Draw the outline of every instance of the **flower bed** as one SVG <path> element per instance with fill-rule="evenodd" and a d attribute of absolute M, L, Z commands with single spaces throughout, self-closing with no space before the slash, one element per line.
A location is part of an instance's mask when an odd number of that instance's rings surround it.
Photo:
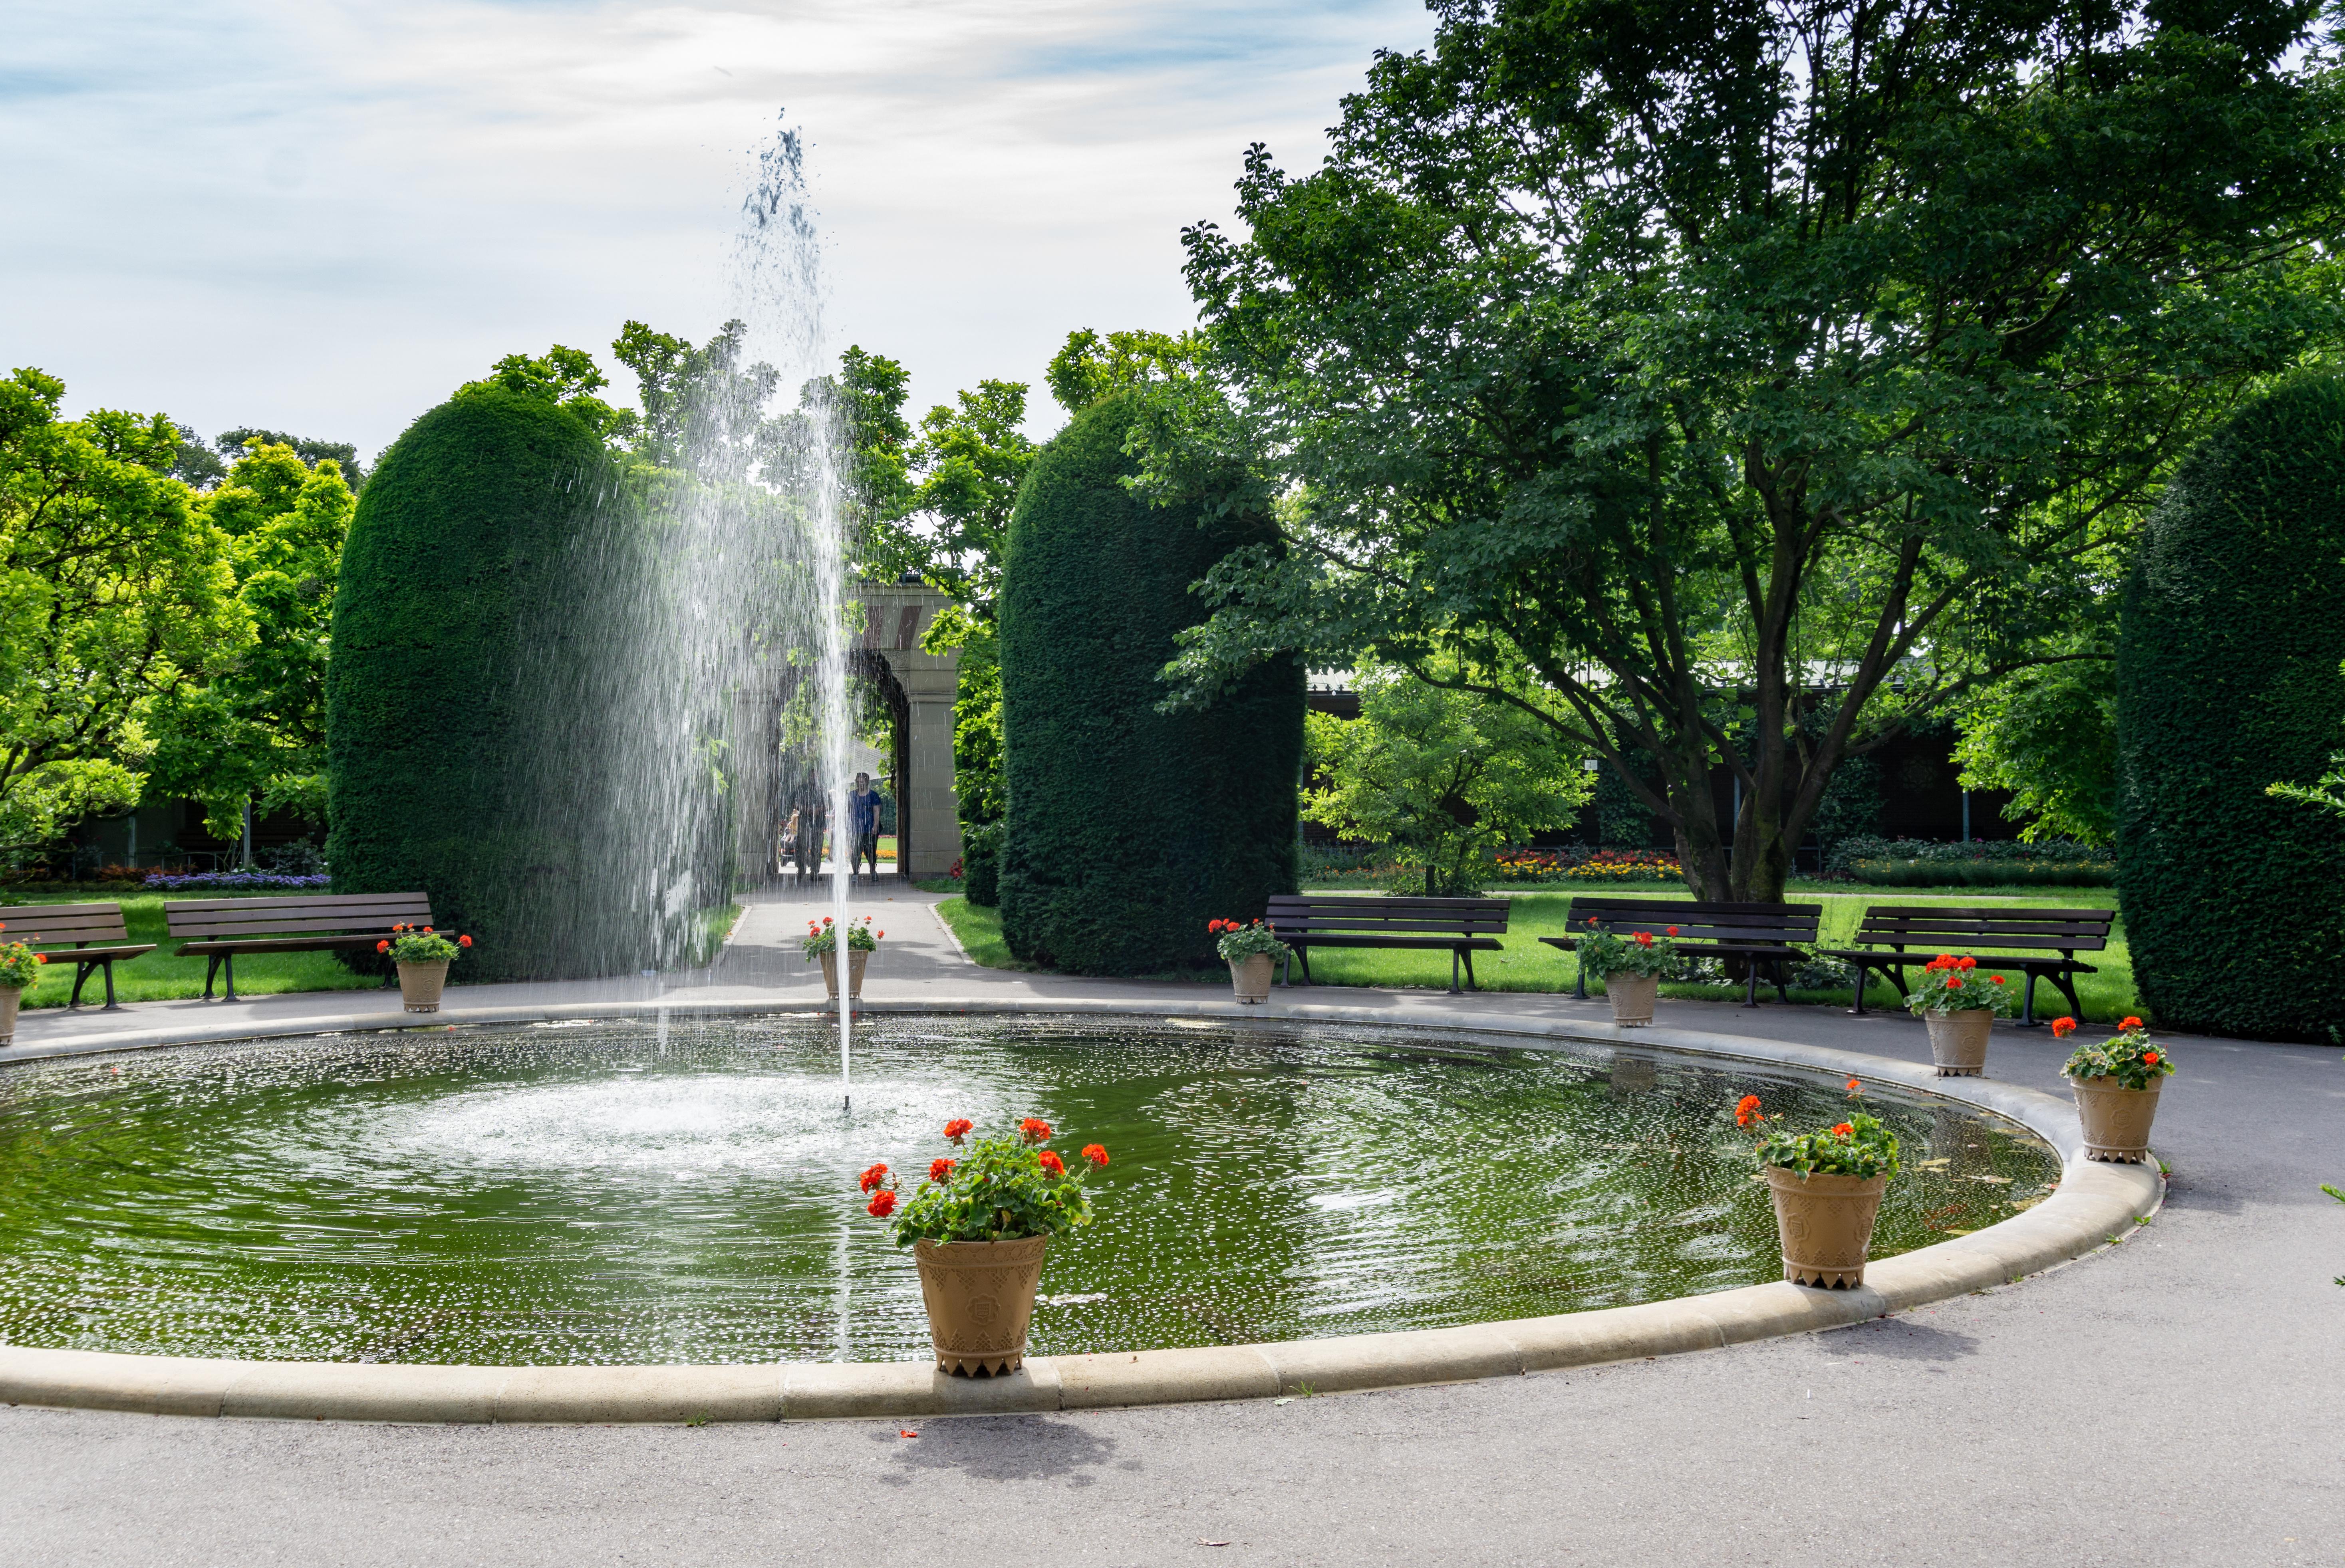
<path fill-rule="evenodd" d="M 2115 865 L 2109 850 L 2072 841 L 1985 841 L 1952 842 L 1853 837 L 1834 845 L 1824 868 L 1825 878 L 1881 886 L 1982 885 L 2046 885 L 2096 886 L 2114 885 Z"/>
<path fill-rule="evenodd" d="M 330 875 L 292 875 L 259 872 L 231 872 L 228 873 L 151 874 L 145 877 L 142 886 L 152 890 L 173 891 L 223 890 L 278 890 L 326 892 L 331 885 Z"/>
<path fill-rule="evenodd" d="M 1602 884 L 1654 881 L 1683 882 L 1682 868 L 1674 856 L 1657 851 L 1563 846 L 1553 848 L 1528 848 L 1503 851 L 1497 856 L 1492 877 L 1493 884 Z"/>

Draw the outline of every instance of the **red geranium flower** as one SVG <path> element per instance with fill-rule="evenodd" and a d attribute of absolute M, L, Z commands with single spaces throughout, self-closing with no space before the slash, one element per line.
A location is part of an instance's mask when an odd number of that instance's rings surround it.
<path fill-rule="evenodd" d="M 1853 1125 L 1845 1122 L 1834 1126 L 1832 1129 L 1835 1136 L 1842 1138 L 1846 1138 L 1853 1135 Z"/>
<path fill-rule="evenodd" d="M 376 950 L 379 954 L 387 953 L 390 947 L 390 943 L 387 939 L 378 942 Z"/>
<path fill-rule="evenodd" d="M 944 1128 L 944 1136 L 949 1140 L 958 1142 L 971 1130 L 972 1123 L 969 1118 L 954 1118 L 948 1121 Z"/>
<path fill-rule="evenodd" d="M 1853 1093 L 1861 1092 L 1861 1081 L 1853 1077 L 1846 1081 L 1846 1087 L 1849 1092 Z"/>
<path fill-rule="evenodd" d="M 1759 1118 L 1761 1098 L 1753 1093 L 1743 1097 L 1738 1103 L 1736 1108 L 1736 1119 L 1739 1127 L 1747 1127 Z"/>
<path fill-rule="evenodd" d="M 2144 1051 L 2142 1059 L 2146 1065 L 2156 1066 L 2161 1061 L 2160 1054 L 2154 1050 Z"/>
<path fill-rule="evenodd" d="M 1046 1173 L 1054 1177 L 1062 1176 L 1065 1169 L 1062 1158 L 1056 1152 L 1045 1149 L 1038 1157 L 1038 1162 Z"/>
<path fill-rule="evenodd" d="M 2005 977 L 1999 975 L 1990 976 L 1991 983 L 2000 986 L 2006 984 Z"/>
<path fill-rule="evenodd" d="M 2050 1027 L 2056 1038 L 2062 1038 L 2074 1032 L 2077 1027 L 2077 1021 L 2072 1017 L 2064 1017 L 2052 1020 Z"/>
<path fill-rule="evenodd" d="M 1650 933 L 1640 931 L 1635 934 L 1635 940 L 1641 946 L 1649 947 L 1652 946 L 1654 939 Z"/>
<path fill-rule="evenodd" d="M 2143 1021 L 2137 1017 L 2128 1016 L 2120 1020 L 2120 1028 L 2127 1030 L 2138 1028 L 2143 1027 Z"/>
<path fill-rule="evenodd" d="M 932 1162 L 929 1171 L 929 1180 L 941 1185 L 947 1181 L 957 1163 L 949 1158 L 939 1157 Z"/>
<path fill-rule="evenodd" d="M 1948 978 L 1946 985 L 1949 989 L 1961 988 L 1965 985 L 1961 974 L 1956 974 Z"/>
<path fill-rule="evenodd" d="M 1021 1121 L 1019 1130 L 1022 1138 L 1030 1143 L 1041 1143 L 1048 1140 L 1052 1135 L 1052 1130 L 1047 1121 L 1035 1118 L 1029 1118 Z"/>
<path fill-rule="evenodd" d="M 1680 935 L 1680 927 L 1676 926 L 1670 926 L 1666 928 L 1668 936 L 1674 937 Z"/>
<path fill-rule="evenodd" d="M 473 945 L 472 938 L 468 935 L 459 936 L 458 940 L 460 947 L 469 948 Z"/>
<path fill-rule="evenodd" d="M 893 1190 L 882 1189 L 874 1194 L 868 1207 L 868 1212 L 874 1217 L 885 1219 L 891 1214 L 896 1203 L 897 1195 Z"/>
<path fill-rule="evenodd" d="M 858 1179 L 860 1189 L 868 1192 L 881 1185 L 888 1173 L 888 1168 L 883 1163 L 875 1163 L 863 1172 Z"/>
<path fill-rule="evenodd" d="M 1965 972 L 1976 967 L 1976 961 L 1974 957 L 1964 956 L 1959 961 L 1958 966 Z"/>
<path fill-rule="evenodd" d="M 1109 1164 L 1109 1156 L 1103 1146 L 1094 1143 L 1084 1147 L 1081 1151 L 1081 1157 L 1095 1166 L 1103 1168 Z"/>

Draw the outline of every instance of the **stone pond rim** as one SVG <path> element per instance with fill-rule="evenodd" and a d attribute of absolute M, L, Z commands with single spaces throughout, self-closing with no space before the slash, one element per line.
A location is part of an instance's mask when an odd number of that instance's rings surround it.
<path fill-rule="evenodd" d="M 1827 1291 L 1776 1282 L 1629 1306 L 1450 1327 L 1247 1345 L 1031 1357 L 1007 1377 L 955 1378 L 925 1361 L 717 1365 L 489 1366 L 241 1361 L 0 1346 L 0 1401 L 175 1415 L 430 1423 L 660 1423 L 1022 1413 L 1352 1391 L 1596 1366 L 1843 1326 L 2006 1284 L 2083 1255 L 2126 1234 L 2163 1199 L 2157 1168 L 2089 1162 L 2074 1106 L 2046 1093 L 1987 1078 L 1938 1079 L 1930 1067 L 1837 1049 L 1673 1029 L 1635 1030 L 1458 1012 L 1436 1024 L 1400 1023 L 1369 1009 L 1315 1006 L 1281 1012 L 1277 1022 L 1366 1022 L 1386 1027 L 1639 1047 L 1864 1077 L 1988 1112 L 2018 1124 L 2052 1147 L 2063 1163 L 2060 1184 L 2043 1203 L 1983 1229 L 1868 1265 L 1863 1288 Z M 330 1032 L 416 1027 L 401 1013 L 303 1018 L 297 1027 L 175 1029 L 57 1047 L 11 1060 Z M 1168 1007 L 1058 998 L 1036 1007 L 975 998 L 868 1008 L 899 1014 L 1080 1014 L 1232 1022 L 1262 1017 L 1221 999 Z M 692 1005 L 672 1001 L 466 1009 L 435 1015 L 431 1027 L 677 1013 L 741 1015 L 798 1011 L 766 1000 Z"/>

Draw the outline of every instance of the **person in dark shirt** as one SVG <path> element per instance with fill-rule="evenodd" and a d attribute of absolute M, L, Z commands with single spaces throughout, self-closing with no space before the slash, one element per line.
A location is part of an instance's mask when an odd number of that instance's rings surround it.
<path fill-rule="evenodd" d="M 865 863 L 868 862 L 871 875 L 876 878 L 880 796 L 872 787 L 869 774 L 858 772 L 848 804 L 853 834 L 853 858 L 850 863 L 850 875 L 859 875 Z"/>

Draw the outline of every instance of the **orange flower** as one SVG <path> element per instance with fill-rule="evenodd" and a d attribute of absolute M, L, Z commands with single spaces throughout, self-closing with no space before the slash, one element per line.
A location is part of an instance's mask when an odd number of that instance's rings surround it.
<path fill-rule="evenodd" d="M 944 1136 L 949 1140 L 958 1142 L 971 1130 L 972 1123 L 969 1118 L 952 1118 L 946 1123 L 943 1130 Z"/>
<path fill-rule="evenodd" d="M 1029 1118 L 1021 1121 L 1019 1130 L 1022 1138 L 1030 1143 L 1040 1143 L 1047 1141 L 1052 1135 L 1052 1129 L 1047 1122 L 1038 1118 Z"/>
<path fill-rule="evenodd" d="M 882 1189 L 874 1194 L 867 1210 L 871 1216 L 885 1219 L 891 1214 L 896 1203 L 897 1195 L 893 1190 Z"/>
<path fill-rule="evenodd" d="M 1947 978 L 1946 985 L 1949 989 L 1964 988 L 1964 982 L 1961 975 L 1958 973 Z"/>
<path fill-rule="evenodd" d="M 1063 1160 L 1056 1152 L 1045 1149 L 1038 1157 L 1038 1162 L 1044 1172 L 1053 1177 L 1063 1176 L 1065 1169 Z"/>
<path fill-rule="evenodd" d="M 473 944 L 472 939 L 469 935 L 459 936 L 458 940 L 460 947 L 470 948 Z"/>
<path fill-rule="evenodd" d="M 947 1181 L 957 1163 L 949 1158 L 939 1157 L 932 1162 L 929 1171 L 929 1180 L 940 1185 Z"/>
<path fill-rule="evenodd" d="M 1991 983 L 2001 986 L 2006 983 L 2005 977 L 1999 975 L 1990 976 Z"/>
<path fill-rule="evenodd" d="M 388 953 L 391 945 L 388 939 L 378 942 L 376 951 L 380 954 Z"/>
<path fill-rule="evenodd" d="M 2143 1021 L 2137 1017 L 2128 1016 L 2120 1020 L 2120 1029 L 2129 1030 L 2143 1027 Z"/>
<path fill-rule="evenodd" d="M 1761 1099 L 1754 1093 L 1744 1096 L 1737 1104 L 1735 1115 L 1738 1126 L 1746 1128 L 1760 1118 Z"/>
<path fill-rule="evenodd" d="M 1081 1157 L 1095 1166 L 1103 1168 L 1109 1164 L 1109 1154 L 1101 1144 L 1093 1143 L 1084 1147 L 1081 1151 Z"/>
<path fill-rule="evenodd" d="M 1668 936 L 1674 937 L 1680 935 L 1680 927 L 1676 926 L 1670 926 L 1666 928 Z"/>
<path fill-rule="evenodd" d="M 1852 1093 L 1862 1093 L 1860 1079 L 1852 1077 L 1846 1081 L 1846 1089 Z"/>
<path fill-rule="evenodd" d="M 1852 1124 L 1844 1122 L 1835 1125 L 1832 1129 L 1834 1135 L 1844 1139 L 1852 1136 L 1853 1130 Z"/>
<path fill-rule="evenodd" d="M 2063 1017 L 2051 1021 L 2050 1027 L 2056 1038 L 2064 1038 L 2076 1029 L 2078 1022 L 2072 1017 Z"/>
<path fill-rule="evenodd" d="M 1958 962 L 1958 967 L 1964 971 L 1973 970 L 1976 966 L 1976 961 L 1974 957 L 1964 956 Z"/>
<path fill-rule="evenodd" d="M 1654 939 L 1650 933 L 1640 931 L 1635 934 L 1635 940 L 1641 946 L 1650 947 L 1653 945 Z"/>
<path fill-rule="evenodd" d="M 868 1192 L 880 1186 L 888 1174 L 888 1168 L 883 1163 L 875 1163 L 863 1171 L 858 1179 L 860 1189 Z"/>
<path fill-rule="evenodd" d="M 2144 1051 L 2142 1059 L 2146 1065 L 2152 1066 L 2158 1065 L 2161 1060 L 2159 1053 L 2155 1050 Z"/>

